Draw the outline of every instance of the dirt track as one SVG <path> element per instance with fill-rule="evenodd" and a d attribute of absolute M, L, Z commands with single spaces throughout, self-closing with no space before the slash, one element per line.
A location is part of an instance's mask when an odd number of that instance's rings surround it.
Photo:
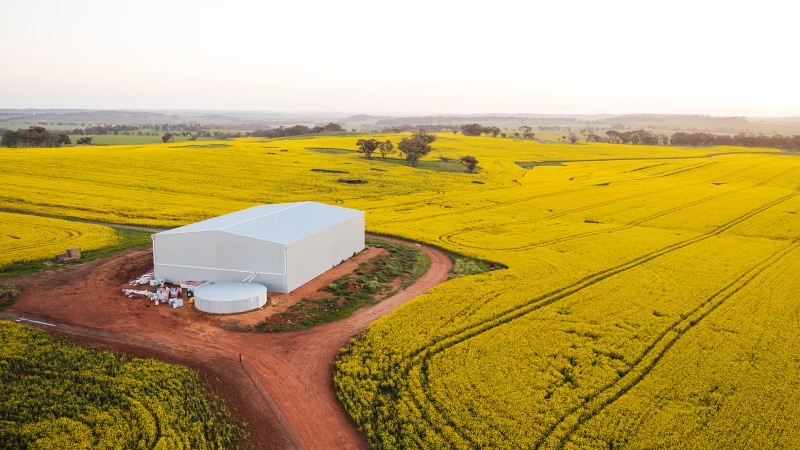
<path fill-rule="evenodd" d="M 248 444 L 254 448 L 354 449 L 369 447 L 337 401 L 332 383 L 332 365 L 338 350 L 375 320 L 447 279 L 452 264 L 445 254 L 433 248 L 416 246 L 431 258 L 431 269 L 413 285 L 376 305 L 359 310 L 349 318 L 304 331 L 272 334 L 239 333 L 223 330 L 213 324 L 215 317 L 203 314 L 193 308 L 187 308 L 180 314 L 167 307 L 147 307 L 144 299 L 123 297 L 121 290 L 128 281 L 152 269 L 151 249 L 139 250 L 61 270 L 46 272 L 16 281 L 15 285 L 21 293 L 17 302 L 5 311 L 3 318 L 41 321 L 51 325 L 38 325 L 55 332 L 68 334 L 78 341 L 100 344 L 140 356 L 153 357 L 190 366 L 198 370 L 213 389 L 226 398 L 237 417 L 248 422 L 251 436 Z"/>

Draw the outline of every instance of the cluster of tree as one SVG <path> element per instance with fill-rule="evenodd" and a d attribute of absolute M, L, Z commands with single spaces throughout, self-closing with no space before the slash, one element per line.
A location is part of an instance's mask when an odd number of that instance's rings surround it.
<path fill-rule="evenodd" d="M 202 133 L 207 132 L 207 128 L 194 123 L 183 123 L 179 124 L 156 124 L 134 125 L 112 125 L 106 124 L 88 125 L 83 128 L 76 128 L 68 132 L 68 134 L 75 135 L 87 135 L 129 134 L 146 130 L 180 132 L 187 133 Z"/>
<path fill-rule="evenodd" d="M 232 132 L 214 131 L 211 135 L 207 134 L 203 134 L 203 136 L 208 137 L 212 136 L 217 139 L 225 140 L 239 138 L 249 136 L 248 132 L 244 134 L 241 132 Z M 195 139 L 190 139 L 193 140 Z"/>
<path fill-rule="evenodd" d="M 646 145 L 670 145 L 670 137 L 663 134 L 656 134 L 645 130 L 623 131 L 612 130 L 605 131 L 605 135 L 596 134 L 593 130 L 582 130 L 581 133 L 587 142 L 599 142 L 625 144 Z"/>
<path fill-rule="evenodd" d="M 420 159 L 430 153 L 433 148 L 429 145 L 436 140 L 436 136 L 424 130 L 422 130 L 413 134 L 409 137 L 403 137 L 400 141 L 397 147 L 401 154 L 403 154 L 406 160 L 412 167 L 416 166 Z"/>
<path fill-rule="evenodd" d="M 750 147 L 765 147 L 785 149 L 800 149 L 800 135 L 787 136 L 781 135 L 773 135 L 769 136 L 765 135 L 742 134 L 730 135 L 717 135 L 703 132 L 693 133 L 678 132 L 673 134 L 670 140 L 671 145 L 690 146 L 709 146 L 724 145 Z"/>
<path fill-rule="evenodd" d="M 397 148 L 404 156 L 411 166 L 415 166 L 421 158 L 429 154 L 432 149 L 430 145 L 436 140 L 436 136 L 427 132 L 426 130 L 421 130 L 416 132 L 409 137 L 402 138 Z M 373 154 L 378 151 L 384 159 L 390 154 L 395 153 L 395 148 L 391 140 L 381 141 L 374 138 L 368 139 L 359 139 L 356 143 L 360 151 L 365 155 L 367 159 L 371 159 Z M 474 156 L 466 156 L 459 157 L 459 162 L 465 166 L 470 173 L 473 173 L 477 167 L 478 161 Z"/>
<path fill-rule="evenodd" d="M 522 137 L 525 139 L 533 139 L 536 135 L 532 132 L 532 128 L 529 126 L 522 126 L 518 128 L 522 133 Z M 519 133 L 515 133 L 515 136 L 518 137 Z"/>
<path fill-rule="evenodd" d="M 256 130 L 248 134 L 254 137 L 265 137 L 270 138 L 296 136 L 314 133 L 319 133 L 327 131 L 345 131 L 340 124 L 333 123 L 329 123 L 323 126 L 315 126 L 311 128 L 304 125 L 296 125 L 289 127 L 280 126 L 278 128 L 262 130 Z"/>
<path fill-rule="evenodd" d="M 455 134 L 460 128 L 459 126 L 439 124 L 423 125 L 402 124 L 397 126 L 387 127 L 380 130 L 383 133 L 400 133 L 422 131 L 426 131 L 430 133 L 444 132 L 451 131 Z"/>
<path fill-rule="evenodd" d="M 496 138 L 501 132 L 500 128 L 495 126 L 487 127 L 481 125 L 477 123 L 462 125 L 460 129 L 463 135 L 468 136 L 479 136 L 482 134 L 491 135 Z"/>
<path fill-rule="evenodd" d="M 177 131 L 196 132 L 200 132 L 208 128 L 195 123 L 188 123 L 168 124 L 166 123 L 159 126 L 158 124 L 148 125 L 141 126 L 144 128 L 165 131 Z"/>
<path fill-rule="evenodd" d="M 186 132 L 175 133 L 169 132 L 162 134 L 162 142 L 170 142 L 175 140 L 175 138 L 179 136 L 184 137 L 189 141 L 195 141 L 200 137 L 214 138 L 220 140 L 228 140 L 251 136 L 247 133 L 235 132 L 213 131 L 215 132 L 202 132 L 204 133 L 196 132 L 194 133 Z M 153 135 L 157 135 L 157 133 L 153 133 Z"/>
<path fill-rule="evenodd" d="M 65 133 L 54 133 L 47 131 L 44 127 L 36 126 L 30 126 L 28 130 L 20 129 L 16 131 L 6 130 L 3 134 L 0 142 L 3 146 L 10 147 L 59 147 L 71 144 L 70 137 Z"/>
<path fill-rule="evenodd" d="M 140 130 L 141 126 L 123 125 L 93 125 L 82 128 L 78 128 L 71 130 L 70 134 L 82 134 L 105 135 L 113 133 L 136 131 Z"/>
<path fill-rule="evenodd" d="M 433 148 L 429 145 L 436 140 L 436 136 L 424 130 L 420 130 L 407 137 L 403 137 L 398 144 L 396 148 L 404 157 L 407 162 L 412 166 L 416 166 L 419 160 L 430 153 Z M 386 156 L 395 152 L 395 146 L 390 140 L 380 141 L 374 138 L 369 139 L 359 139 L 356 144 L 360 150 L 369 160 L 377 150 L 385 160 Z"/>
<path fill-rule="evenodd" d="M 380 141 L 373 138 L 368 139 L 359 139 L 356 143 L 362 153 L 369 159 L 371 159 L 373 153 L 378 150 L 382 157 L 382 158 L 386 159 L 386 156 L 395 152 L 394 144 L 390 141 L 392 140 Z"/>
<path fill-rule="evenodd" d="M 644 130 L 624 131 L 608 130 L 606 133 L 610 143 L 619 143 L 641 145 L 669 145 L 670 141 L 669 137 L 663 134 L 656 134 L 652 132 Z"/>
<path fill-rule="evenodd" d="M 479 136 L 483 134 L 487 136 L 497 137 L 498 135 L 504 138 L 509 136 L 499 128 L 495 126 L 483 126 L 478 123 L 461 125 L 460 130 L 464 136 Z M 517 129 L 520 130 L 510 135 L 515 138 L 532 139 L 536 136 L 533 132 L 533 128 L 529 126 L 522 126 Z"/>
<path fill-rule="evenodd" d="M 587 142 L 602 142 L 639 145 L 708 146 L 717 146 L 721 145 L 751 147 L 765 147 L 787 149 L 800 149 L 800 135 L 789 136 L 777 135 L 770 136 L 761 134 L 757 135 L 747 134 L 725 135 L 702 132 L 691 133 L 677 132 L 669 136 L 662 134 L 658 134 L 645 130 L 623 131 L 611 130 L 605 131 L 605 136 L 597 134 L 590 130 L 581 131 Z"/>

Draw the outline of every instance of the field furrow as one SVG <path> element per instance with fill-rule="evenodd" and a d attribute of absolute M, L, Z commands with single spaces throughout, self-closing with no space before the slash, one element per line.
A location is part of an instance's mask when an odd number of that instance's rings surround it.
<path fill-rule="evenodd" d="M 592 275 L 575 284 L 530 300 L 526 305 L 500 313 L 490 320 L 455 332 L 434 341 L 429 346 L 410 353 L 411 357 L 407 375 L 410 379 L 418 378 L 417 382 L 411 384 L 412 399 L 419 410 L 419 416 L 428 422 L 431 427 L 445 433 L 452 439 L 456 439 L 455 444 L 459 442 L 472 446 L 478 444 L 459 431 L 457 427 L 450 428 L 443 425 L 447 423 L 447 417 L 426 392 L 425 386 L 429 384 L 427 369 L 430 360 L 438 354 L 475 337 L 516 320 L 541 308 L 563 299 L 587 287 L 669 253 L 718 235 L 739 224 L 790 199 L 797 197 L 799 193 L 791 193 L 736 218 L 706 234 L 688 239 L 639 257 L 620 265 Z M 418 390 L 413 388 L 418 385 Z"/>
<path fill-rule="evenodd" d="M 674 322 L 662 332 L 632 364 L 629 369 L 625 370 L 618 381 L 605 387 L 587 398 L 584 404 L 573 409 L 552 426 L 535 447 L 562 448 L 569 437 L 581 424 L 597 415 L 606 407 L 638 384 L 661 360 L 668 351 L 690 330 L 718 308 L 728 299 L 763 273 L 800 247 L 800 243 L 796 242 L 780 250 L 747 271 L 710 297 L 704 300 L 691 310 L 681 315 L 681 320 Z"/>
<path fill-rule="evenodd" d="M 434 245 L 479 260 L 458 259 L 460 274 L 380 319 L 342 351 L 335 365 L 334 384 L 344 408 L 374 448 L 712 448 L 789 448 L 798 441 L 800 392 L 791 380 L 800 376 L 796 356 L 800 349 L 800 308 L 795 300 L 800 259 L 800 159 L 787 151 L 733 147 L 697 148 L 533 141 L 440 134 L 430 155 L 411 168 L 397 155 L 367 159 L 356 150 L 357 135 L 309 136 L 302 139 L 240 139 L 197 149 L 175 144 L 0 150 L 0 208 L 85 220 L 153 227 L 174 227 L 258 204 L 311 200 L 364 210 L 367 230 Z M 41 223 L 34 217 L 0 213 L 0 257 L 43 249 L 47 255 L 68 246 L 110 245 L 81 224 Z M 136 420 L 165 427 L 159 411 L 138 411 Z M 467 154 L 479 160 L 476 173 L 469 173 L 454 161 Z M 474 268 L 489 262 L 505 269 L 474 274 Z M 397 142 L 403 135 L 375 135 Z"/>

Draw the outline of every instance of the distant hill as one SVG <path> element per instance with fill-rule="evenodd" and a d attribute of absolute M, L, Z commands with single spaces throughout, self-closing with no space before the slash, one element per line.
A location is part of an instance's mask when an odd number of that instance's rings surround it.
<path fill-rule="evenodd" d="M 622 115 L 600 114 L 591 115 L 547 114 L 449 114 L 419 115 L 353 114 L 330 112 L 231 111 L 205 110 L 98 110 L 76 109 L 0 109 L 0 128 L 13 129 L 39 125 L 55 130 L 64 130 L 93 125 L 197 124 L 210 129 L 246 131 L 296 125 L 315 126 L 332 122 L 341 124 L 344 128 L 366 131 L 379 131 L 410 126 L 436 126 L 455 127 L 472 123 L 498 127 L 505 130 L 515 130 L 522 126 L 530 126 L 536 131 L 553 132 L 591 130 L 632 130 L 643 129 L 661 133 L 684 132 L 705 132 L 729 134 L 743 133 L 758 134 L 800 134 L 800 117 L 757 117 L 662 114 L 626 114 Z"/>

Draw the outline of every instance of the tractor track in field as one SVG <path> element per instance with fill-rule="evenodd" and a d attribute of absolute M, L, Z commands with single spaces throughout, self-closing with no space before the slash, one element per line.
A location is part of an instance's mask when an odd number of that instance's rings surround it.
<path fill-rule="evenodd" d="M 598 415 L 605 408 L 641 382 L 644 378 L 676 343 L 692 328 L 721 306 L 727 300 L 765 271 L 779 262 L 800 247 L 800 240 L 779 250 L 749 269 L 727 285 L 703 301 L 690 311 L 681 315 L 681 319 L 674 322 L 662 332 L 628 368 L 618 380 L 589 395 L 583 403 L 571 409 L 546 431 L 544 435 L 533 448 L 538 448 L 545 444 L 550 448 L 554 443 L 557 448 L 563 448 L 570 435 L 576 431 L 582 423 Z"/>
<path fill-rule="evenodd" d="M 490 248 L 462 243 L 451 238 L 462 234 L 470 228 L 442 235 L 438 238 L 443 242 L 472 249 L 489 250 L 501 250 L 505 251 L 524 250 L 547 246 L 594 235 L 626 230 L 650 221 L 678 211 L 745 190 L 763 186 L 775 179 L 786 174 L 797 170 L 797 167 L 792 167 L 762 181 L 753 186 L 744 187 L 714 195 L 685 204 L 671 208 L 611 229 L 597 230 L 541 241 L 527 245 L 503 248 L 495 247 Z M 536 220 L 514 222 L 515 227 L 523 224 L 536 223 L 546 220 L 550 220 L 571 214 L 617 203 L 623 201 L 660 193 L 674 188 L 667 188 L 661 190 L 653 191 L 643 194 L 630 196 L 557 213 Z"/>
<path fill-rule="evenodd" d="M 418 411 L 430 414 L 438 414 L 441 419 L 446 416 L 431 398 L 431 394 L 424 392 L 428 376 L 427 370 L 428 362 L 435 355 L 475 337 L 518 319 L 617 274 L 667 254 L 718 235 L 773 207 L 798 196 L 800 192 L 793 192 L 770 202 L 735 218 L 709 232 L 670 245 L 630 260 L 621 264 L 585 277 L 573 284 L 541 295 L 521 306 L 508 309 L 481 323 L 467 326 L 452 332 L 435 340 L 425 347 L 418 349 L 410 354 L 411 361 L 406 367 L 406 376 L 412 377 L 414 367 L 418 366 L 421 379 L 418 383 L 423 392 L 417 392 L 413 389 L 409 390 L 413 402 Z M 454 427 L 450 428 L 470 445 L 478 445 Z M 431 406 L 424 409 L 423 403 Z M 430 422 L 426 415 L 421 416 Z"/>
<path fill-rule="evenodd" d="M 338 401 L 332 381 L 334 360 L 340 349 L 361 333 L 374 321 L 447 279 L 452 265 L 448 256 L 440 250 L 411 242 L 380 236 L 369 236 L 413 246 L 431 258 L 431 268 L 412 285 L 375 305 L 360 309 L 347 318 L 301 331 L 263 334 L 227 331 L 217 326 L 215 316 L 202 313 L 193 308 L 174 311 L 167 307 L 151 307 L 145 300 L 126 298 L 121 291 L 128 281 L 152 270 L 152 249 L 135 250 L 59 270 L 47 271 L 31 276 L 9 280 L 20 292 L 19 299 L 0 313 L 0 318 L 35 325 L 80 342 L 100 345 L 142 357 L 150 357 L 187 366 L 199 371 L 203 380 L 228 402 L 234 416 L 249 424 L 250 439 L 239 444 L 249 448 L 299 449 L 363 449 L 369 446 Z"/>
<path fill-rule="evenodd" d="M 563 195 L 574 194 L 575 190 L 562 190 L 501 202 L 494 203 L 470 208 L 470 212 L 477 211 L 484 211 L 508 206 L 526 202 L 534 199 L 538 199 L 562 196 Z M 615 182 L 615 185 L 669 176 L 704 167 L 715 163 L 709 163 L 687 168 L 682 168 L 672 172 L 656 174 L 639 178 L 627 179 Z M 452 213 L 446 212 L 405 219 L 399 219 L 392 221 L 395 223 L 400 223 L 440 217 L 448 216 Z M 647 193 L 634 195 L 633 197 L 643 196 L 678 188 L 678 186 L 661 189 Z M 580 187 L 577 190 L 591 190 L 599 186 L 596 184 Z M 459 198 L 462 194 L 456 193 L 457 194 L 445 195 L 444 198 Z M 419 201 L 415 201 L 404 204 L 397 204 L 395 207 L 406 205 L 417 205 Z M 495 189 L 498 191 L 518 188 L 518 186 Z M 619 198 L 617 201 L 623 200 Z M 701 182 L 696 184 L 703 184 Z M 740 169 L 734 172 L 742 170 Z"/>
<path fill-rule="evenodd" d="M 156 228 L 133 225 L 119 224 L 72 217 L 35 212 L 23 209 L 15 208 L 0 207 L 0 212 L 12 213 L 22 215 L 29 215 L 75 222 L 98 225 L 104 226 L 117 229 L 124 229 L 154 233 L 160 232 L 166 230 L 166 228 Z"/>
<path fill-rule="evenodd" d="M 531 249 L 560 243 L 589 236 L 626 230 L 677 211 L 743 190 L 748 188 L 743 188 L 719 194 L 665 210 L 620 226 L 610 229 L 596 230 L 537 242 L 532 244 L 520 246 L 503 248 L 495 247 L 490 248 L 462 243 L 451 239 L 455 236 L 462 234 L 465 230 L 446 234 L 439 237 L 441 241 L 454 245 L 473 249 L 510 251 Z M 638 196 L 631 196 L 558 213 L 536 220 L 515 222 L 514 226 L 540 222 L 544 220 L 550 220 L 579 212 L 590 210 L 599 207 L 606 206 L 623 201 L 658 193 L 665 190 L 648 193 Z"/>
<path fill-rule="evenodd" d="M 589 205 L 558 213 L 542 218 L 524 222 L 518 222 L 514 225 L 521 223 L 533 223 L 559 217 L 570 214 L 589 210 L 601 206 L 605 206 L 627 200 L 644 197 L 655 194 L 686 187 L 687 185 L 676 185 L 670 187 L 659 189 L 644 193 L 636 194 L 630 196 L 612 200 L 598 204 Z M 472 208 L 474 210 L 481 210 L 499 208 L 532 200 L 561 195 L 574 194 L 576 191 L 560 191 L 513 200 L 506 202 Z M 459 231 L 442 235 L 438 238 L 443 242 L 447 242 L 456 245 L 465 245 L 451 240 L 452 236 L 456 236 L 471 228 L 467 228 Z M 658 174 L 645 177 L 621 181 L 623 182 L 638 181 L 672 175 L 685 171 L 682 169 L 678 171 L 665 174 Z M 712 182 L 759 166 L 765 163 L 735 170 L 734 171 L 720 177 L 713 178 L 708 182 Z M 761 186 L 774 179 L 788 172 L 795 170 L 797 168 L 791 168 L 760 182 L 755 186 Z M 689 186 L 699 186 L 707 183 L 707 181 L 701 181 L 688 185 Z M 578 189 L 581 190 L 588 190 L 599 186 L 591 185 Z M 471 248 L 484 249 L 476 246 Z M 436 217 L 436 215 L 427 217 Z"/>
<path fill-rule="evenodd" d="M 651 161 L 674 160 L 701 159 L 707 159 L 719 156 L 736 155 L 767 155 L 796 156 L 796 154 L 784 151 L 778 152 L 756 151 L 751 152 L 721 152 L 704 155 L 670 156 L 656 157 L 630 157 L 614 158 L 598 159 L 600 158 L 590 159 L 558 160 L 519 162 L 515 163 L 521 167 L 526 168 L 521 164 L 537 164 L 541 163 L 552 164 L 556 163 L 560 164 L 565 163 L 596 162 L 634 161 Z"/>

